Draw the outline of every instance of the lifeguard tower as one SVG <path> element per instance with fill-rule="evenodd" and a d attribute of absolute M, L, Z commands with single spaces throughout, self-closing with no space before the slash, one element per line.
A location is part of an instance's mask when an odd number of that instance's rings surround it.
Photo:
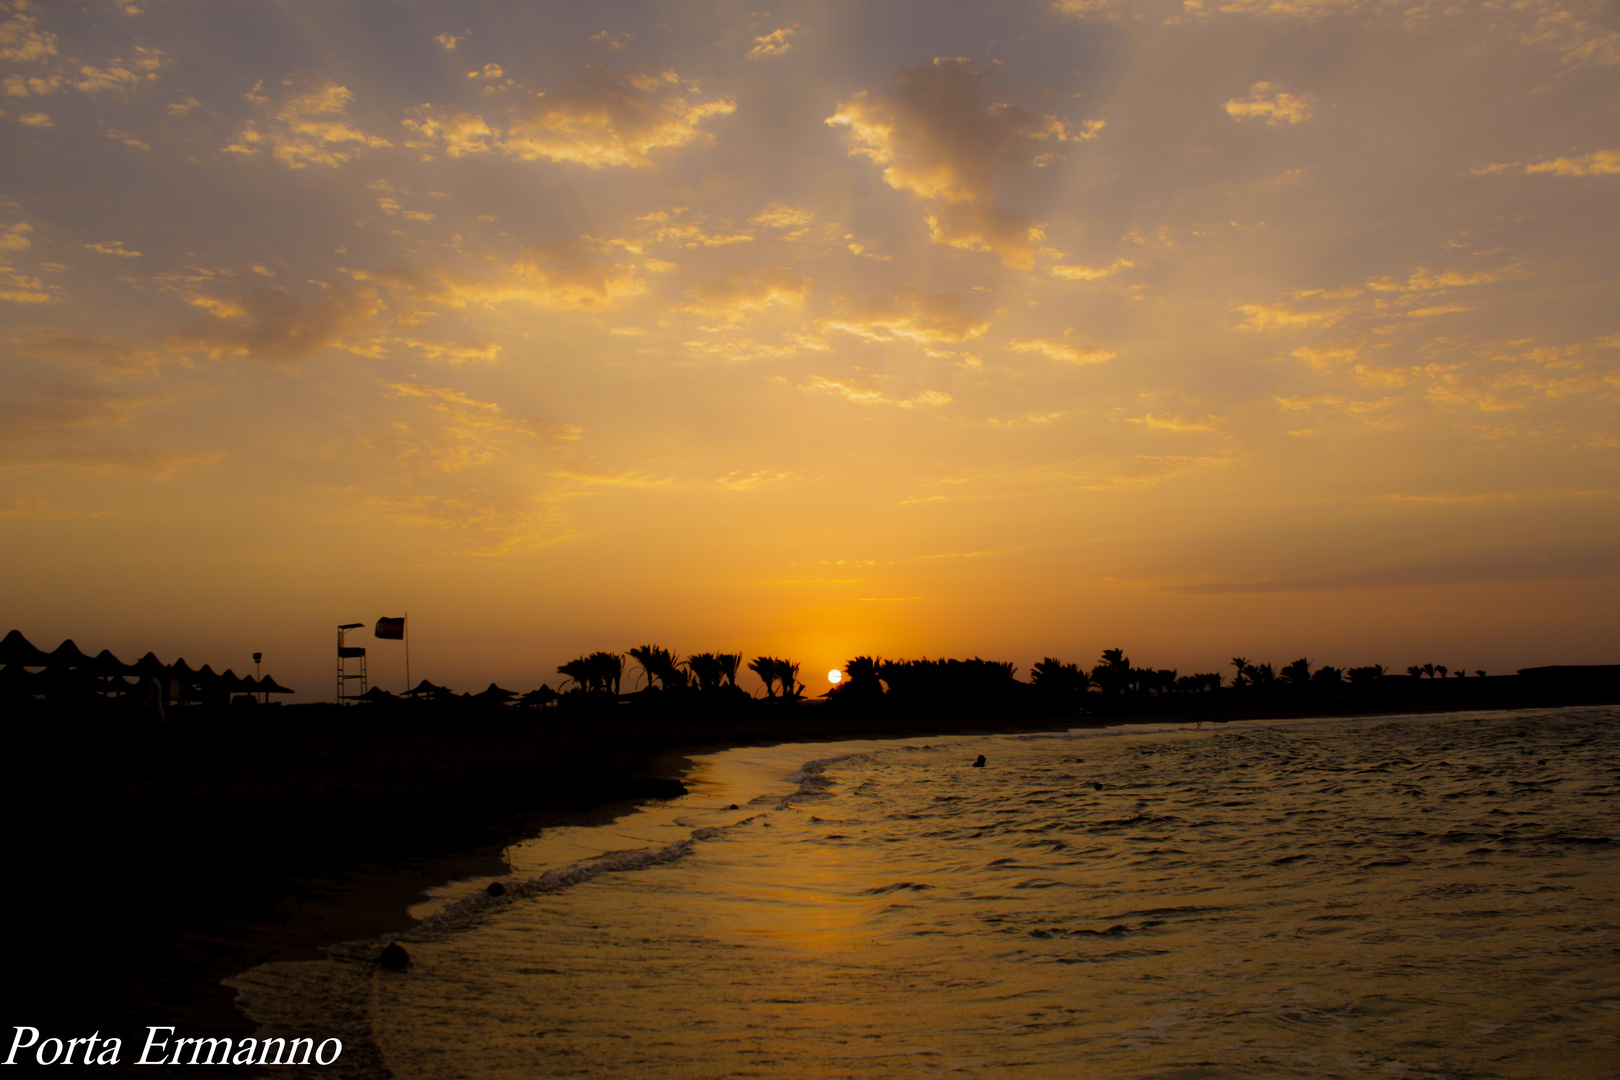
<path fill-rule="evenodd" d="M 367 691 L 366 650 L 362 647 L 346 646 L 345 635 L 350 630 L 362 627 L 364 623 L 339 624 L 337 631 L 336 699 L 339 705 L 351 704 L 360 699 Z M 354 689 L 355 682 L 359 683 L 358 690 Z"/>

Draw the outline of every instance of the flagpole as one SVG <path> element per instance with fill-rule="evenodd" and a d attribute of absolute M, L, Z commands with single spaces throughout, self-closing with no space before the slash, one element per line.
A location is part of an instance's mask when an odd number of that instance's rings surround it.
<path fill-rule="evenodd" d="M 404 630 L 405 642 L 407 685 L 406 690 L 407 694 L 412 687 L 410 673 L 409 646 L 409 631 L 408 610 L 404 618 Z"/>

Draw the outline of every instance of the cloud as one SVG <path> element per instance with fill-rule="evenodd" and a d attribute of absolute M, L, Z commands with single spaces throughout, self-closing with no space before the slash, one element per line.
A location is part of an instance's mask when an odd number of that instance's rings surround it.
<path fill-rule="evenodd" d="M 711 138 L 697 126 L 711 117 L 729 115 L 736 104 L 726 96 L 703 101 L 696 86 L 684 86 L 673 71 L 650 75 L 627 75 L 607 68 L 590 67 L 584 76 L 555 91 L 541 94 L 511 125 L 501 148 L 507 155 L 524 160 L 544 159 L 601 168 L 613 166 L 638 167 L 652 165 L 649 151 L 682 146 Z"/>
<path fill-rule="evenodd" d="M 52 303 L 60 299 L 59 286 L 43 284 L 39 278 L 19 272 L 9 265 L 0 264 L 0 300 L 16 303 L 39 304 Z"/>
<path fill-rule="evenodd" d="M 1620 174 L 1620 151 L 1610 150 L 1601 150 L 1575 158 L 1563 157 L 1525 165 L 1525 174 L 1550 173 L 1560 176 L 1576 177 Z"/>
<path fill-rule="evenodd" d="M 985 204 L 948 204 L 926 218 L 930 231 L 930 237 L 934 242 L 966 250 L 991 252 L 1000 256 L 1006 264 L 1020 268 L 1032 267 L 1035 245 L 1045 237 L 1044 231 L 1032 218 Z"/>
<path fill-rule="evenodd" d="M 1080 280 L 1087 281 L 1098 280 L 1115 275 L 1125 269 L 1132 268 L 1136 265 L 1134 261 L 1121 258 L 1106 267 L 1098 267 L 1075 264 L 1057 264 L 1047 267 L 1048 273 L 1067 280 Z"/>
<path fill-rule="evenodd" d="M 457 158 L 470 154 L 490 152 L 495 149 L 501 133 L 490 126 L 485 119 L 478 115 L 450 108 L 439 108 L 425 104 L 411 109 L 402 124 L 428 142 L 424 144 L 408 143 L 412 147 L 440 145 L 448 157 Z"/>
<path fill-rule="evenodd" d="M 578 438 L 579 429 L 565 424 L 510 417 L 498 404 L 474 399 L 460 391 L 408 382 L 386 384 L 394 397 L 423 404 L 431 414 L 425 421 L 403 420 L 392 425 L 393 436 L 400 445 L 399 457 L 425 477 L 463 471 L 494 461 L 520 443 L 532 442 L 542 445 L 568 443 Z"/>
<path fill-rule="evenodd" d="M 852 155 L 866 156 L 883 168 L 884 179 L 891 187 L 944 203 L 928 217 L 934 241 L 967 249 L 995 251 L 1011 266 L 1030 266 L 1033 244 L 1043 235 L 1033 219 L 993 206 L 995 174 L 1013 164 L 1032 142 L 1078 141 L 1095 135 L 1094 128 L 1075 134 L 1061 118 L 986 100 L 985 89 L 989 74 L 974 71 L 969 60 L 937 58 L 930 64 L 904 70 L 886 91 L 862 90 L 839 105 L 826 124 L 848 128 Z"/>
<path fill-rule="evenodd" d="M 920 343 L 960 343 L 982 336 L 990 325 L 990 320 L 973 315 L 967 297 L 957 293 L 923 294 L 913 289 L 901 289 L 888 298 L 875 299 L 851 309 L 842 315 L 823 320 L 821 325 L 824 330 L 838 330 L 870 340 L 908 340 Z"/>
<path fill-rule="evenodd" d="M 1127 418 L 1129 422 L 1155 429 L 1182 432 L 1219 433 L 1217 429 L 1205 421 L 1193 420 L 1177 415 L 1160 415 L 1149 413 L 1141 417 Z"/>
<path fill-rule="evenodd" d="M 735 317 L 745 313 L 761 311 L 773 305 L 801 308 L 811 283 L 788 268 L 777 268 L 768 270 L 748 270 L 735 272 L 722 281 L 701 284 L 688 291 L 689 304 L 687 310 L 704 314 L 715 314 Z"/>
<path fill-rule="evenodd" d="M 31 399 L 12 397 L 0 400 L 0 442 L 13 443 L 60 435 L 72 430 L 119 426 L 125 424 L 150 398 L 57 383 L 36 387 Z"/>
<path fill-rule="evenodd" d="M 1258 331 L 1320 325 L 1325 326 L 1334 325 L 1345 313 L 1343 309 L 1327 309 L 1311 311 L 1298 310 L 1282 305 L 1245 304 L 1247 305 L 1233 305 L 1233 310 L 1243 313 L 1245 317 L 1240 329 Z"/>
<path fill-rule="evenodd" d="M 497 360 L 502 350 L 502 345 L 477 339 L 465 342 L 443 341 L 422 341 L 411 339 L 401 339 L 407 346 L 418 349 L 430 360 L 456 364 L 477 362 L 492 363 Z"/>
<path fill-rule="evenodd" d="M 0 23 L 0 60 L 21 63 L 33 62 L 57 56 L 59 40 L 54 34 L 39 29 L 39 21 L 36 16 L 20 12 Z"/>
<path fill-rule="evenodd" d="M 192 327 L 169 336 L 168 343 L 181 352 L 199 351 L 214 359 L 238 355 L 254 360 L 282 363 L 299 362 L 333 347 L 359 352 L 372 352 L 365 333 L 384 306 L 375 291 L 339 284 L 323 285 L 322 294 L 312 299 L 302 299 L 281 288 L 248 289 L 236 301 L 215 304 L 213 322 Z"/>
<path fill-rule="evenodd" d="M 603 30 L 591 36 L 588 40 L 585 52 L 587 59 L 620 51 L 627 47 L 632 40 L 632 35 L 627 32 L 618 32 Z"/>
<path fill-rule="evenodd" d="M 755 43 L 746 56 L 751 59 L 757 59 L 781 56 L 791 49 L 792 45 L 790 40 L 797 31 L 797 26 L 775 29 L 768 34 L 754 37 Z"/>
<path fill-rule="evenodd" d="M 1407 31 L 1429 24 L 1457 33 L 1460 20 L 1483 15 L 1483 27 L 1488 34 L 1517 45 L 1541 48 L 1556 53 L 1565 67 L 1620 65 L 1620 31 L 1611 27 L 1612 8 L 1602 0 L 1517 0 L 1463 5 L 1448 0 L 1299 0 L 1053 0 L 1053 10 L 1083 18 L 1113 20 L 1149 18 L 1169 24 L 1225 18 L 1292 19 L 1314 22 L 1337 15 L 1353 15 L 1366 22 L 1378 21 Z"/>
<path fill-rule="evenodd" d="M 85 248 L 102 254 L 126 258 L 136 258 L 141 257 L 142 253 L 138 251 L 131 251 L 123 248 L 121 241 L 114 240 L 84 244 Z"/>
<path fill-rule="evenodd" d="M 17 222 L 0 229 L 0 252 L 14 252 L 28 249 L 31 245 L 31 241 L 26 234 L 33 231 L 33 226 L 26 222 Z"/>
<path fill-rule="evenodd" d="M 868 405 L 892 405 L 904 409 L 942 407 L 953 400 L 950 394 L 935 390 L 927 390 L 911 398 L 899 399 L 890 396 L 868 385 L 816 376 L 812 376 L 809 383 L 799 388 L 808 391 L 830 393 L 856 403 Z"/>
<path fill-rule="evenodd" d="M 56 74 L 45 76 L 27 76 L 13 74 L 0 81 L 0 88 L 6 97 L 25 98 L 32 96 L 46 96 L 60 91 L 67 85 L 67 81 L 63 76 Z"/>
<path fill-rule="evenodd" d="M 848 127 L 853 144 L 850 154 L 866 156 L 884 168 L 884 179 L 893 187 L 927 197 L 965 203 L 987 199 L 992 193 L 994 174 L 1028 140 L 1067 139 L 1072 137 L 1061 118 L 983 101 L 983 86 L 989 75 L 974 71 L 966 59 L 937 58 L 930 64 L 904 70 L 887 92 L 861 91 L 840 105 L 826 123 Z"/>
<path fill-rule="evenodd" d="M 1251 85 L 1249 98 L 1244 99 L 1232 98 L 1225 103 L 1225 111 L 1236 120 L 1261 119 L 1272 126 L 1297 124 L 1311 118 L 1316 100 L 1309 94 L 1298 96 L 1285 93 L 1279 84 L 1263 81 Z"/>
<path fill-rule="evenodd" d="M 1077 346 L 1049 339 L 1012 339 L 1009 343 L 1009 348 L 1018 353 L 1037 353 L 1053 360 L 1079 365 L 1101 364 L 1115 357 L 1116 353 L 1094 345 Z"/>
<path fill-rule="evenodd" d="M 401 524 L 450 529 L 464 537 L 469 544 L 463 554 L 493 556 L 569 540 L 575 535 L 564 526 L 554 498 L 531 491 L 499 488 L 474 487 L 451 492 L 414 494 L 405 496 L 369 495 L 364 502 L 368 514 Z"/>
<path fill-rule="evenodd" d="M 1404 280 L 1388 277 L 1368 280 L 1365 286 L 1369 291 L 1381 293 L 1441 293 L 1451 289 L 1499 282 L 1515 276 L 1520 270 L 1516 265 L 1489 270 L 1465 271 L 1452 269 L 1436 273 L 1423 267 L 1412 270 Z M 1352 292 L 1344 295 L 1356 295 Z"/>
<path fill-rule="evenodd" d="M 751 225 L 781 229 L 801 229 L 814 222 L 814 213 L 808 210 L 779 203 L 772 203 L 748 221 Z"/>
<path fill-rule="evenodd" d="M 129 91 L 149 81 L 158 80 L 158 70 L 172 63 L 172 58 L 160 49 L 136 45 L 132 59 L 115 58 L 102 67 L 87 65 L 81 66 L 75 88 L 86 93 L 99 93 L 111 91 Z"/>
<path fill-rule="evenodd" d="M 391 146 L 389 140 L 366 134 L 350 122 L 347 109 L 354 95 L 345 87 L 329 81 L 287 79 L 281 85 L 287 89 L 278 102 L 273 102 L 258 82 L 246 97 L 268 116 L 263 123 L 250 121 L 242 127 L 234 142 L 223 148 L 227 152 L 253 156 L 266 149 L 274 159 L 293 169 L 314 165 L 333 167 L 352 161 L 366 149 Z"/>
<path fill-rule="evenodd" d="M 727 491 L 747 491 L 792 478 L 794 474 L 790 472 L 766 469 L 744 474 L 738 469 L 714 480 L 714 486 Z"/>
<path fill-rule="evenodd" d="M 461 41 L 470 36 L 470 32 L 459 35 L 453 35 L 447 32 L 436 35 L 433 40 L 440 45 L 446 51 L 455 51 Z"/>
<path fill-rule="evenodd" d="M 188 464 L 217 462 L 225 456 L 221 452 L 189 454 L 153 449 L 85 445 L 94 432 L 119 428 L 157 399 L 61 383 L 33 386 L 31 397 L 13 395 L 0 401 L 0 470 L 13 471 L 53 468 L 73 468 L 101 472 L 112 468 L 133 471 L 158 479 L 167 478 Z"/>
<path fill-rule="evenodd" d="M 400 267 L 344 270 L 352 279 L 377 283 L 406 305 L 399 313 L 400 322 L 410 324 L 419 321 L 425 309 L 442 308 L 462 309 L 472 304 L 491 308 L 513 300 L 546 309 L 604 310 L 620 299 L 645 293 L 645 284 L 631 265 L 605 262 L 595 257 L 600 252 L 586 245 L 542 245 L 528 250 L 501 273 L 489 276 L 433 267 Z"/>
<path fill-rule="evenodd" d="M 120 343 L 101 338 L 54 331 L 12 340 L 21 355 L 57 362 L 90 364 L 118 375 L 149 373 L 161 365 L 176 360 L 174 354 L 143 346 Z"/>
<path fill-rule="evenodd" d="M 54 123 L 50 115 L 40 112 L 20 114 L 19 122 L 27 126 L 44 129 L 54 127 Z"/>
<path fill-rule="evenodd" d="M 721 247 L 752 242 L 755 236 L 745 232 L 737 232 L 726 223 L 712 223 L 702 216 L 688 217 L 688 208 L 678 207 L 670 211 L 655 211 L 635 218 L 639 231 L 630 238 L 610 241 L 629 251 L 640 253 L 647 247 L 656 244 L 669 244 L 689 249 Z M 654 269 L 649 261 L 648 268 Z"/>

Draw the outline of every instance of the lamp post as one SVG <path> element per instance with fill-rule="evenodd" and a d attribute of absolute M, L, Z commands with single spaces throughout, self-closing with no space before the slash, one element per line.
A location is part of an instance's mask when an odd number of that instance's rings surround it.
<path fill-rule="evenodd" d="M 255 663 L 255 680 L 260 681 L 262 677 L 260 669 L 260 665 L 262 658 L 262 652 L 255 652 L 251 655 Z M 260 696 L 261 700 L 261 704 L 267 704 L 267 693 L 261 690 Z"/>

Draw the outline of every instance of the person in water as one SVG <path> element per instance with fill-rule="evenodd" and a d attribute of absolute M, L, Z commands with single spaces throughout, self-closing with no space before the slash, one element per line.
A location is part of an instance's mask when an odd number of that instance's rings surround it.
<path fill-rule="evenodd" d="M 984 767 L 986 764 L 986 760 L 985 756 L 981 754 L 977 758 L 972 764 L 972 767 Z"/>

